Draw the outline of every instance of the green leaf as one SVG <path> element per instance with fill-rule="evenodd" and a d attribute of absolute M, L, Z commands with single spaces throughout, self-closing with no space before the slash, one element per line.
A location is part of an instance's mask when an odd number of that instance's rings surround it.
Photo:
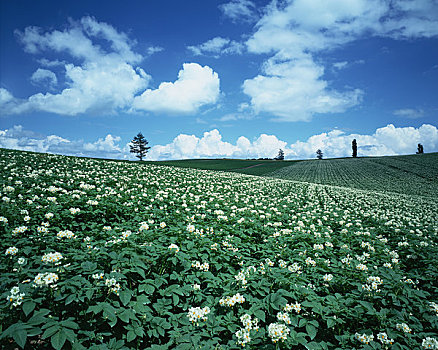
<path fill-rule="evenodd" d="M 264 311 L 259 309 L 254 312 L 254 316 L 261 320 L 261 321 L 265 322 L 265 319 L 266 315 Z"/>
<path fill-rule="evenodd" d="M 27 338 L 27 333 L 26 329 L 22 328 L 19 328 L 12 333 L 12 336 L 16 343 L 22 348 L 25 346 Z"/>
<path fill-rule="evenodd" d="M 306 330 L 308 334 L 309 335 L 311 340 L 313 340 L 316 336 L 317 332 L 317 328 L 310 324 L 307 324 L 306 326 Z"/>
<path fill-rule="evenodd" d="M 123 310 L 119 315 L 118 313 L 118 316 L 123 322 L 128 323 L 129 323 L 130 315 L 130 313 L 128 309 Z"/>
<path fill-rule="evenodd" d="M 51 337 L 51 343 L 53 347 L 57 350 L 63 349 L 62 348 L 67 338 L 63 330 L 61 329 Z"/>
<path fill-rule="evenodd" d="M 130 290 L 124 290 L 119 293 L 120 300 L 125 307 L 129 302 L 131 299 L 131 295 L 132 295 Z"/>
<path fill-rule="evenodd" d="M 329 328 L 333 327 L 336 323 L 336 321 L 332 318 L 328 318 L 327 321 L 327 327 Z"/>
<path fill-rule="evenodd" d="M 130 342 L 134 340 L 137 336 L 134 331 L 130 330 L 129 332 L 128 330 L 127 337 L 127 342 Z"/>
<path fill-rule="evenodd" d="M 50 337 L 59 331 L 60 328 L 58 324 L 56 324 L 46 329 L 42 336 L 42 339 L 45 339 Z"/>
<path fill-rule="evenodd" d="M 87 261 L 81 263 L 81 267 L 84 271 L 91 272 L 97 268 L 97 264 L 95 262 L 91 262 Z"/>
<path fill-rule="evenodd" d="M 35 309 L 36 303 L 35 303 L 32 301 L 28 301 L 24 303 L 23 304 L 22 309 L 26 316 L 28 315 Z"/>

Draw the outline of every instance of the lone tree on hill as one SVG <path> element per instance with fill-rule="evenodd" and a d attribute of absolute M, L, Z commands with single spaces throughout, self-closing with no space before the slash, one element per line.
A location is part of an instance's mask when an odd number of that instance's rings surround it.
<path fill-rule="evenodd" d="M 317 157 L 319 160 L 323 159 L 323 152 L 319 149 L 316 151 Z"/>
<path fill-rule="evenodd" d="M 284 160 L 284 151 L 281 149 L 279 149 L 278 155 L 273 159 L 277 160 Z"/>
<path fill-rule="evenodd" d="M 417 151 L 416 154 L 422 154 L 424 153 L 423 146 L 423 145 L 419 143 L 417 147 Z"/>
<path fill-rule="evenodd" d="M 132 153 L 136 153 L 136 157 L 140 159 L 141 162 L 144 156 L 145 157 L 148 151 L 151 147 L 147 147 L 148 142 L 142 134 L 140 131 L 134 138 L 131 142 L 130 147 L 130 152 Z"/>
<path fill-rule="evenodd" d="M 355 158 L 357 157 L 357 144 L 356 139 L 353 139 L 352 144 L 352 151 L 353 149 L 352 157 Z"/>

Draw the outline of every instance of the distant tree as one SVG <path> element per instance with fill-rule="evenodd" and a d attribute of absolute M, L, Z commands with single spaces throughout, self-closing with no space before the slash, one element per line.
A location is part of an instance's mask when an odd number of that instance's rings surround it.
<path fill-rule="evenodd" d="M 322 158 L 323 160 L 323 153 L 319 148 L 316 152 L 317 156 L 317 158 L 321 160 Z"/>
<path fill-rule="evenodd" d="M 417 151 L 416 154 L 422 154 L 424 153 L 423 146 L 423 145 L 419 143 L 417 147 Z"/>
<path fill-rule="evenodd" d="M 352 151 L 353 149 L 352 157 L 356 158 L 357 156 L 357 144 L 356 139 L 353 139 L 352 144 Z"/>
<path fill-rule="evenodd" d="M 281 149 L 279 149 L 278 155 L 273 159 L 277 160 L 284 160 L 284 151 Z"/>
<path fill-rule="evenodd" d="M 140 131 L 134 138 L 131 142 L 130 147 L 130 152 L 132 153 L 136 153 L 136 157 L 140 159 L 141 162 L 144 157 L 145 157 L 150 147 L 147 147 L 148 142 L 142 134 Z"/>

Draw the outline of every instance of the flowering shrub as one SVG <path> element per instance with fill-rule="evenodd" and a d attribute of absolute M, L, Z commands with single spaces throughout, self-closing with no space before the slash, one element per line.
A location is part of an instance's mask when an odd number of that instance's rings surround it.
<path fill-rule="evenodd" d="M 438 202 L 434 196 L 413 196 L 374 192 L 226 173 L 124 162 L 105 161 L 0 150 L 0 248 L 3 254 L 0 263 L 0 348 L 61 349 L 229 349 L 437 349 L 438 306 L 436 257 L 438 253 Z"/>

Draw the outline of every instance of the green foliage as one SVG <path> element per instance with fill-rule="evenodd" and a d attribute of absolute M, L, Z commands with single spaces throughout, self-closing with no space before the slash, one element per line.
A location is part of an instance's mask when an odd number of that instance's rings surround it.
<path fill-rule="evenodd" d="M 315 160 L 296 162 L 265 175 L 283 179 L 347 187 L 383 192 L 393 192 L 403 194 L 427 196 L 435 197 L 438 192 L 438 153 L 428 153 L 419 157 L 414 155 L 406 156 L 376 157 L 348 159 L 326 159 L 323 163 Z"/>
<path fill-rule="evenodd" d="M 373 192 L 229 173 L 132 163 L 114 162 L 0 150 L 0 236 L 0 287 L 0 348 L 62 349 L 238 349 L 244 320 L 250 320 L 248 349 L 420 349 L 426 337 L 437 338 L 438 321 L 435 307 L 438 297 L 437 237 L 438 203 L 436 198 Z M 287 328 L 287 337 L 274 344 L 269 328 L 274 323 Z M 394 342 L 388 348 L 376 337 L 383 332 Z M 368 344 L 362 344 L 357 335 L 374 335 Z M 402 323 L 410 328 L 410 333 L 403 332 Z M 417 158 L 419 163 L 427 158 L 426 154 Z"/>

